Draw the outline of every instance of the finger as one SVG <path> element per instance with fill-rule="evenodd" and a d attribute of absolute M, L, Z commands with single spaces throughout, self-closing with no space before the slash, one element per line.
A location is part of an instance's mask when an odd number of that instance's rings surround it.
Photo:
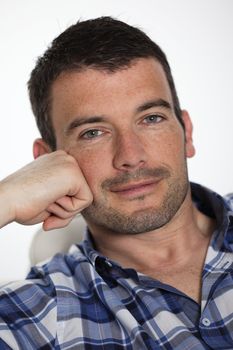
<path fill-rule="evenodd" d="M 49 213 L 53 215 L 59 217 L 57 218 L 66 219 L 71 218 L 80 212 L 78 211 L 68 211 L 66 210 L 58 204 L 56 203 L 54 203 L 50 205 L 49 206 L 47 209 Z"/>
<path fill-rule="evenodd" d="M 72 221 L 73 217 L 66 219 L 62 219 L 57 217 L 53 215 L 52 215 L 44 221 L 43 226 L 43 230 L 47 231 L 50 230 L 54 229 L 63 228 L 69 224 Z"/>
<path fill-rule="evenodd" d="M 67 211 L 70 212 L 79 212 L 81 211 L 92 203 L 93 197 L 92 199 L 92 195 L 86 196 L 86 198 L 80 198 L 80 193 L 79 193 L 75 196 L 63 196 L 63 197 L 58 199 L 56 202 L 58 204 Z"/>
<path fill-rule="evenodd" d="M 51 214 L 47 211 L 44 211 L 42 212 L 36 216 L 27 220 L 23 221 L 22 220 L 18 220 L 17 222 L 24 225 L 32 225 L 44 222 Z"/>

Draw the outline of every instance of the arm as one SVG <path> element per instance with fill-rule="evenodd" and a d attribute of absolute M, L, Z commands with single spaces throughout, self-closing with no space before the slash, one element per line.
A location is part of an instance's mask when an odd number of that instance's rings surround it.
<path fill-rule="evenodd" d="M 92 194 L 76 160 L 65 152 L 60 150 L 39 157 L 34 161 L 6 178 L 0 182 L 0 201 L 1 205 L 0 222 L 1 227 L 13 221 L 27 225 L 42 222 L 45 230 L 66 226 L 76 214 L 92 203 Z"/>
<path fill-rule="evenodd" d="M 8 201 L 7 190 L 6 192 L 4 184 L 1 181 L 0 183 L 0 208 L 1 206 L 0 215 L 0 228 L 13 221 L 11 218 L 13 214 L 11 212 L 10 205 Z"/>

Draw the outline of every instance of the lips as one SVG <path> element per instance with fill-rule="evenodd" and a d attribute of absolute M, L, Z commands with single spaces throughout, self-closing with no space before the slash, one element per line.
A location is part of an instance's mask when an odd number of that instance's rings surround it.
<path fill-rule="evenodd" d="M 161 180 L 146 180 L 148 181 L 143 181 L 135 183 L 129 183 L 121 186 L 117 186 L 110 188 L 111 192 L 113 192 L 121 194 L 146 190 L 150 187 L 158 183 Z"/>

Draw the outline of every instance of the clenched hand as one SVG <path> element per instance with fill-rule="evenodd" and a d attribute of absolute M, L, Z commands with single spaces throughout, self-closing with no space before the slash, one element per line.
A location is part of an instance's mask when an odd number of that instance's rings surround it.
<path fill-rule="evenodd" d="M 75 215 L 91 204 L 93 199 L 92 194 L 75 158 L 63 151 L 59 150 L 48 154 L 42 155 L 34 161 L 6 178 L 0 182 L 0 200 L 1 204 L 0 227 L 12 221 L 27 225 L 43 222 L 43 226 L 44 230 L 48 230 L 66 226 L 72 219 Z"/>

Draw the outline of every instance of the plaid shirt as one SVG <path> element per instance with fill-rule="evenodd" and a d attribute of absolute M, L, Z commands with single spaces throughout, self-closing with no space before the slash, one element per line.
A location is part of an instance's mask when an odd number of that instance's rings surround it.
<path fill-rule="evenodd" d="M 0 292 L 0 349 L 17 349 L 30 350 L 64 349 L 109 350 L 126 349 L 130 350 L 157 349 L 176 350 L 233 349 L 233 214 L 232 210 L 233 194 L 226 201 L 218 195 L 198 185 L 192 184 L 193 199 L 199 209 L 206 214 L 216 218 L 218 228 L 214 233 L 207 254 L 202 276 L 202 300 L 200 305 L 177 289 L 141 274 L 132 269 L 124 269 L 114 262 L 107 259 L 94 250 L 89 233 L 80 246 L 73 246 L 67 255 L 58 254 L 51 260 L 32 269 L 26 281 L 13 283 L 2 286 Z"/>

